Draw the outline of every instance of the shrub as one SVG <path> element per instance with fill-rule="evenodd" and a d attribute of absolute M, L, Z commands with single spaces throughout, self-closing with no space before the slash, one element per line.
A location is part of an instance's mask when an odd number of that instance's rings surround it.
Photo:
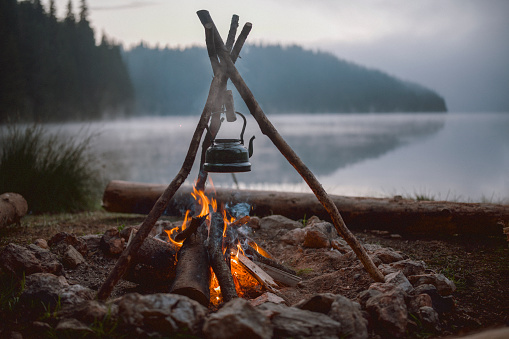
<path fill-rule="evenodd" d="M 23 195 L 27 202 L 31 213 L 73 212 L 92 209 L 96 206 L 96 202 L 99 192 L 99 172 L 91 166 L 95 159 L 88 151 L 93 136 L 82 137 L 78 134 L 72 137 L 66 137 L 56 134 L 50 134 L 40 126 L 35 125 L 27 127 L 19 125 L 9 125 L 0 129 L 6 135 L 0 138 L 0 194 L 4 192 L 15 192 Z"/>

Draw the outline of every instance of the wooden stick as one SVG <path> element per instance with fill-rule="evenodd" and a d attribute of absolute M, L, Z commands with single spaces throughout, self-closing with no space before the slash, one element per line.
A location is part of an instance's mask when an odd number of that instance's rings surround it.
<path fill-rule="evenodd" d="M 176 267 L 175 279 L 170 290 L 171 293 L 183 295 L 199 302 L 204 306 L 208 306 L 210 299 L 210 274 L 208 254 L 205 245 L 207 230 L 205 223 L 200 223 L 197 232 L 188 237 L 185 241 L 178 253 L 178 261 Z"/>
<path fill-rule="evenodd" d="M 227 39 L 225 46 L 228 51 L 230 53 L 234 43 L 237 30 L 237 29 L 239 25 L 239 16 L 234 14 L 232 17 L 229 31 Z"/>
<path fill-rule="evenodd" d="M 222 214 L 214 211 L 211 215 L 210 227 L 207 250 L 208 249 L 210 264 L 215 274 L 221 288 L 221 292 L 224 302 L 228 302 L 234 298 L 238 297 L 230 268 L 225 259 L 222 251 L 223 233 L 225 225 Z"/>
<path fill-rule="evenodd" d="M 296 275 L 296 272 L 293 270 L 284 266 L 273 260 L 265 257 L 257 252 L 255 249 L 250 246 L 248 246 L 248 248 L 244 250 L 247 255 L 251 255 L 253 257 L 253 261 L 263 263 L 263 264 L 271 266 L 285 272 L 289 274 Z"/>
<path fill-rule="evenodd" d="M 268 274 L 255 263 L 240 253 L 239 252 L 236 256 L 241 264 L 252 274 L 255 279 L 259 282 L 269 291 L 273 293 L 278 294 L 277 289 L 278 285 L 277 284 L 272 277 Z"/>
<path fill-rule="evenodd" d="M 230 54 L 232 62 L 235 63 L 246 40 L 252 28 L 252 24 L 248 22 L 244 26 L 232 50 Z"/>
<path fill-rule="evenodd" d="M 201 216 L 203 217 L 193 217 L 191 221 L 190 226 L 185 229 L 176 235 L 174 240 L 177 242 L 180 242 L 186 239 L 191 235 L 195 233 L 198 228 L 205 220 L 206 216 Z"/>
<path fill-rule="evenodd" d="M 219 93 L 220 86 L 223 76 L 222 72 L 213 78 L 205 106 L 192 138 L 190 144 L 187 154 L 180 171 L 156 202 L 150 212 L 145 219 L 135 237 L 131 243 L 124 251 L 117 261 L 115 266 L 110 274 L 99 290 L 96 297 L 100 300 L 104 300 L 108 298 L 114 287 L 128 269 L 134 257 L 156 222 L 165 210 L 170 200 L 183 183 L 189 174 L 195 159 L 199 146 L 200 140 L 210 118 L 210 114 L 213 105 Z"/>
<path fill-rule="evenodd" d="M 224 45 L 217 47 L 217 44 L 222 42 L 221 38 L 215 39 L 216 47 L 221 62 L 226 63 L 229 77 L 243 99 L 251 113 L 257 122 L 263 134 L 269 137 L 273 143 L 289 162 L 293 166 L 306 182 L 317 198 L 328 212 L 337 231 L 345 240 L 356 254 L 359 259 L 363 264 L 366 270 L 375 281 L 380 282 L 384 281 L 384 276 L 376 266 L 360 243 L 347 227 L 342 218 L 337 208 L 320 183 L 309 169 L 282 137 L 266 116 L 256 100 L 253 94 L 245 83 L 232 61 L 229 54 L 224 52 Z M 220 34 L 214 29 L 215 38 Z"/>

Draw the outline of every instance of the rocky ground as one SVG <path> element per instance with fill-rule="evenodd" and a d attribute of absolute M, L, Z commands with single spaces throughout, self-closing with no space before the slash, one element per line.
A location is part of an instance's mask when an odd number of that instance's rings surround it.
<path fill-rule="evenodd" d="M 354 232 L 377 263 L 388 273 L 394 270 L 393 279 L 402 288 L 408 287 L 401 279 L 411 282 L 420 292 L 407 292 L 415 296 L 402 298 L 408 309 L 412 307 L 425 287 L 417 287 L 431 284 L 418 283 L 419 276 L 429 274 L 446 277 L 456 288 L 450 298 L 447 292 L 441 293 L 442 308 L 433 306 L 439 320 L 426 325 L 426 317 L 419 319 L 419 307 L 405 319 L 407 325 L 403 332 L 393 328 L 388 332 L 376 330 L 377 321 L 371 318 L 379 315 L 372 305 L 381 303 L 380 292 L 393 297 L 401 292 L 388 289 L 387 285 L 375 285 L 347 246 L 341 240 L 336 238 L 326 224 L 318 220 L 320 233 L 325 234 L 324 245 L 320 245 L 320 236 L 313 238 L 314 243 L 304 236 L 304 221 L 293 221 L 278 217 L 264 219 L 261 227 L 255 227 L 252 236 L 262 246 L 271 252 L 278 261 L 294 269 L 303 280 L 297 287 L 286 287 L 279 290 L 279 296 L 289 305 L 299 304 L 301 309 L 311 309 L 318 303 L 321 313 L 329 314 L 325 322 L 337 320 L 340 315 L 331 315 L 338 303 L 348 309 L 349 300 L 359 302 L 364 312 L 360 318 L 370 319 L 370 324 L 366 328 L 370 337 L 398 334 L 407 337 L 442 337 L 469 333 L 485 329 L 509 325 L 509 251 L 505 238 L 473 238 L 453 237 L 444 239 L 418 238 L 374 231 L 366 232 L 360 231 Z M 4 249 L 7 244 L 29 245 L 39 238 L 50 240 L 58 232 L 74 233 L 78 236 L 100 234 L 111 228 L 123 228 L 139 224 L 145 218 L 141 216 L 96 212 L 79 214 L 46 216 L 30 216 L 23 218 L 22 227 L 13 226 L 0 230 L 0 246 Z M 63 271 L 69 286 L 80 285 L 93 291 L 99 288 L 116 261 L 114 257 L 106 257 L 92 246 L 85 256 L 89 262 L 85 265 Z M 160 290 L 151 290 L 129 282 L 121 282 L 115 290 L 113 297 L 124 297 L 125 301 L 119 301 L 116 306 L 128 304 L 126 297 L 131 291 L 155 297 Z M 23 322 L 22 314 L 16 314 L 3 304 L 2 314 L 8 322 L 3 322 L 0 335 L 19 328 Z M 210 328 L 217 328 L 219 321 L 208 311 L 193 305 L 197 314 L 204 313 Z M 277 323 L 278 306 L 260 306 L 264 314 L 272 314 L 272 321 Z M 238 313 L 239 308 L 248 314 L 251 310 L 240 304 L 223 308 L 225 313 L 230 309 Z M 400 268 L 405 274 L 397 278 L 396 263 L 400 261 L 413 263 Z M 39 321 L 39 326 L 56 325 L 56 314 L 53 321 Z M 131 300 L 130 302 L 147 303 L 147 300 Z M 53 284 L 62 284 L 62 289 L 70 289 L 60 281 Z M 354 306 L 349 316 L 357 314 Z M 281 329 L 273 324 L 276 332 Z M 261 298 L 272 298 L 266 295 Z"/>

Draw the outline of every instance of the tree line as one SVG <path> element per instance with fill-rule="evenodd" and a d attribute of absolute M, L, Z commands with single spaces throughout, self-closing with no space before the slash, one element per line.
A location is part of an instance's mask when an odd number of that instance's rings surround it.
<path fill-rule="evenodd" d="M 133 102 L 134 92 L 128 72 L 121 55 L 121 47 L 103 36 L 100 43 L 96 44 L 94 33 L 88 20 L 88 8 L 85 0 L 81 0 L 78 14 L 74 13 L 72 2 L 69 0 L 64 19 L 57 19 L 55 3 L 51 0 L 47 9 L 42 5 L 40 0 L 19 1 L 13 0 L 0 0 L 0 121 L 13 120 L 17 121 L 30 120 L 34 121 L 96 119 L 108 114 L 124 114 L 130 110 Z"/>
<path fill-rule="evenodd" d="M 262 45 L 248 45 L 244 47 L 236 66 L 264 110 L 273 113 L 340 113 L 363 112 L 446 112 L 445 100 L 435 92 L 419 85 L 398 79 L 380 71 L 366 68 L 340 59 L 329 53 L 310 51 L 298 46 Z M 205 48 L 195 47 L 185 49 L 153 48 L 141 43 L 124 53 L 136 94 L 138 111 L 148 114 L 170 115 L 199 113 L 204 105 L 212 75 L 209 59 Z M 236 104 L 242 100 L 237 95 Z"/>
<path fill-rule="evenodd" d="M 202 47 L 191 47 L 186 49 L 150 47 L 143 43 L 126 50 L 103 35 L 100 42 L 96 43 L 93 30 L 88 20 L 88 8 L 85 0 L 80 0 L 78 14 L 74 13 L 72 1 L 68 2 L 64 19 L 57 18 L 54 0 L 45 9 L 40 0 L 0 0 L 0 121 L 13 120 L 53 121 L 95 119 L 125 114 L 160 115 L 199 114 L 204 106 L 211 80 L 213 76 L 206 50 Z M 433 91 L 416 84 L 405 82 L 379 71 L 370 69 L 342 60 L 331 54 L 306 50 L 298 46 L 247 45 L 243 48 L 237 67 L 264 110 L 271 113 L 416 112 L 446 112 L 445 100 Z M 245 109 L 237 94 L 235 104 Z"/>

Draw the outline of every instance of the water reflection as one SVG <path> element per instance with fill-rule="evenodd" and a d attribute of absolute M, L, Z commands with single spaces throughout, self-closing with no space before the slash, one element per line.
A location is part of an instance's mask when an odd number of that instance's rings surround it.
<path fill-rule="evenodd" d="M 406 114 L 288 115 L 268 116 L 274 125 L 330 193 L 350 195 L 381 195 L 413 193 L 428 191 L 443 198 L 456 196 L 477 198 L 481 195 L 490 196 L 493 192 L 503 198 L 509 197 L 509 114 L 443 114 Z M 101 132 L 94 142 L 94 149 L 101 157 L 107 178 L 152 183 L 169 183 L 180 170 L 199 117 L 140 118 L 122 121 L 99 122 L 85 125 L 88 130 Z M 307 190 L 301 178 L 266 136 L 262 135 L 254 119 L 247 115 L 248 122 L 245 137 L 255 136 L 252 172 L 235 174 L 241 186 L 247 188 L 293 190 Z M 220 138 L 238 138 L 241 126 L 224 122 L 220 132 Z M 222 186 L 234 186 L 231 174 L 210 174 L 215 184 Z M 84 124 L 68 124 L 57 128 L 73 133 L 82 128 Z M 198 156 L 187 182 L 192 183 L 197 176 Z"/>

